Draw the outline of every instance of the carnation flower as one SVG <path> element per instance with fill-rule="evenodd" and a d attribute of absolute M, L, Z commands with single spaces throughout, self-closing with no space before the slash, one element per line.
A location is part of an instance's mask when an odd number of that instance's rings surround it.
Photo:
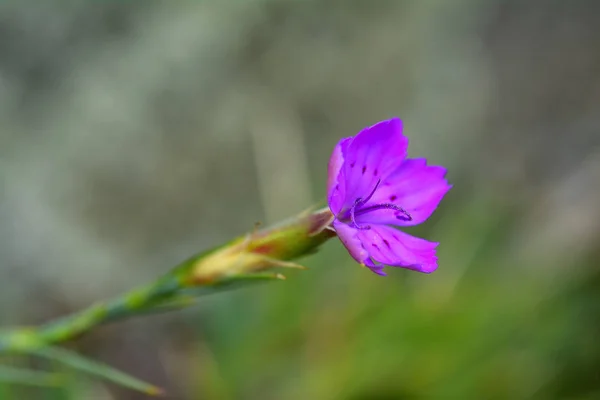
<path fill-rule="evenodd" d="M 328 204 L 335 218 L 332 225 L 338 236 L 353 258 L 379 275 L 386 275 L 383 271 L 384 266 L 402 267 L 425 273 L 430 273 L 437 269 L 436 243 L 412 236 L 395 228 L 420 224 L 429 218 L 451 186 L 445 179 L 446 169 L 439 166 L 428 166 L 425 158 L 407 159 L 408 140 L 402 133 L 401 119 L 393 118 L 363 129 L 356 136 L 342 139 L 335 147 L 329 163 L 328 174 Z"/>

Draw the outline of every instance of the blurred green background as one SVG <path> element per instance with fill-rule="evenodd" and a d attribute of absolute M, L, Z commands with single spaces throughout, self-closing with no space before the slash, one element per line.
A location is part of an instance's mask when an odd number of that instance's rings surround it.
<path fill-rule="evenodd" d="M 310 270 L 287 273 L 289 280 L 206 297 L 198 308 L 105 326 L 73 343 L 76 350 L 166 388 L 171 399 L 600 399 L 600 3 L 595 0 L 393 0 L 100 1 L 0 2 L 0 322 L 3 327 L 39 323 L 72 312 L 149 280 L 190 255 L 252 229 L 254 222 L 272 223 L 324 200 L 327 162 L 334 143 L 366 126 L 395 115 L 402 117 L 411 142 L 410 153 L 447 167 L 454 187 L 430 221 L 409 232 L 439 242 L 439 270 L 431 276 L 395 269 L 384 279 L 358 266 L 336 240 L 326 244 L 321 252 L 302 261 Z M 21 388 L 0 384 L 0 399 L 141 399 L 145 396 L 75 375 L 63 388 Z"/>

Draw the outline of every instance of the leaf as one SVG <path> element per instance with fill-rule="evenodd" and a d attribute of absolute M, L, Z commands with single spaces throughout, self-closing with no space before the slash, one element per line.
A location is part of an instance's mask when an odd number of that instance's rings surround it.
<path fill-rule="evenodd" d="M 272 273 L 256 272 L 258 273 L 241 274 L 224 277 L 215 282 L 210 286 L 207 287 L 207 292 L 219 291 L 225 289 L 235 288 L 249 284 L 261 283 L 266 281 L 279 280 L 285 280 L 285 276 L 279 273 Z"/>
<path fill-rule="evenodd" d="M 33 350 L 31 354 L 46 358 L 51 359 L 64 364 L 76 370 L 93 375 L 122 386 L 134 390 L 153 396 L 159 396 L 164 393 L 162 389 L 136 378 L 105 364 L 94 361 L 67 350 L 55 347 L 47 347 Z"/>
<path fill-rule="evenodd" d="M 218 281 L 213 283 L 209 286 L 201 287 L 194 287 L 182 288 L 171 296 L 150 303 L 143 308 L 138 310 L 136 314 L 162 312 L 166 312 L 175 310 L 179 310 L 196 305 L 202 296 L 213 294 L 254 284 L 277 280 L 285 280 L 284 275 L 277 273 L 254 273 L 250 274 L 243 274 L 222 278 Z"/>

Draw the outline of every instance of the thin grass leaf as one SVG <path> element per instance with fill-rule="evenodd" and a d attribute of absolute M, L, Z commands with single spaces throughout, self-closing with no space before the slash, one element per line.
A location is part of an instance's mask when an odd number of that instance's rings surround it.
<path fill-rule="evenodd" d="M 123 317 L 139 316 L 143 315 L 176 311 L 197 305 L 203 296 L 213 294 L 259 283 L 276 280 L 284 280 L 285 278 L 282 274 L 274 273 L 255 273 L 251 274 L 245 274 L 224 278 L 214 283 L 210 286 L 202 287 L 182 288 L 172 295 L 150 302 L 143 307 L 137 309 L 129 315 L 123 315 Z"/>
<path fill-rule="evenodd" d="M 172 296 L 155 302 L 150 303 L 144 308 L 138 311 L 140 313 L 146 313 L 163 312 L 183 309 L 197 304 L 203 296 L 217 293 L 252 285 L 277 280 L 285 280 L 284 275 L 277 273 L 254 273 L 238 275 L 223 278 L 209 286 L 203 287 L 182 288 Z"/>
<path fill-rule="evenodd" d="M 64 349 L 53 347 L 48 347 L 34 350 L 32 354 L 62 363 L 74 369 L 106 380 L 130 389 L 138 391 L 153 396 L 159 396 L 164 393 L 162 389 L 138 379 L 105 364 L 97 362 L 81 356 L 76 353 Z"/>
<path fill-rule="evenodd" d="M 15 384 L 31 386 L 46 387 L 57 387 L 62 386 L 65 382 L 65 377 L 63 374 L 34 371 L 27 369 L 0 365 L 0 382 L 4 382 L 10 384 Z"/>
<path fill-rule="evenodd" d="M 225 289 L 232 289 L 251 284 L 261 283 L 274 280 L 284 280 L 286 279 L 284 275 L 279 273 L 274 273 L 258 272 L 260 273 L 241 274 L 224 277 L 210 286 L 197 288 L 196 290 L 187 290 L 186 292 L 195 293 L 199 295 L 211 293 Z"/>

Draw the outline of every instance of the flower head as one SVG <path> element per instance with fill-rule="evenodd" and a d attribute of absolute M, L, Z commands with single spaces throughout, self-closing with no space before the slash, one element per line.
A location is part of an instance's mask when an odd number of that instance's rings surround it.
<path fill-rule="evenodd" d="M 425 159 L 407 159 L 408 140 L 402 133 L 401 119 L 393 118 L 363 129 L 356 136 L 342 139 L 335 147 L 329 163 L 328 178 L 328 204 L 334 216 L 333 226 L 340 239 L 353 258 L 379 275 L 384 275 L 383 266 L 402 267 L 430 274 L 437 268 L 436 243 L 412 236 L 393 227 L 411 226 L 422 223 L 431 215 L 451 186 L 445 179 L 446 169 L 439 166 L 428 166 Z"/>

